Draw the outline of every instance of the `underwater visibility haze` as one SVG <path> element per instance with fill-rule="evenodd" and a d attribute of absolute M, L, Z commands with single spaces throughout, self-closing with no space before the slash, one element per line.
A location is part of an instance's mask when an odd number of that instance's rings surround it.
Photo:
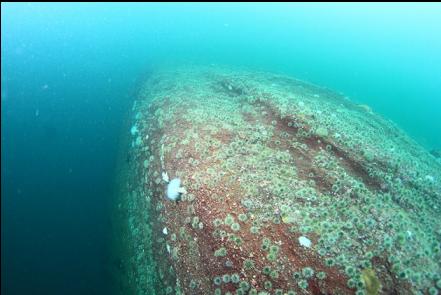
<path fill-rule="evenodd" d="M 441 4 L 435 3 L 109 3 L 1 3 L 1 294 L 438 294 L 441 290 L 441 22 Z"/>

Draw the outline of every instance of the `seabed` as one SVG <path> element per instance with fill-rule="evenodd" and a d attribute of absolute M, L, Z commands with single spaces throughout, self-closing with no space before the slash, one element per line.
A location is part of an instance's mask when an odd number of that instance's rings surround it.
<path fill-rule="evenodd" d="M 122 267 L 126 286 L 136 294 L 438 294 L 441 287 L 441 163 L 391 122 L 378 115 L 365 105 L 357 105 L 342 95 L 328 89 L 282 75 L 219 67 L 188 67 L 158 70 L 146 80 L 133 107 L 133 119 L 122 193 L 118 210 L 127 234 L 124 238 L 127 253 Z M 182 181 L 178 200 L 167 199 L 167 184 L 176 177 Z"/>

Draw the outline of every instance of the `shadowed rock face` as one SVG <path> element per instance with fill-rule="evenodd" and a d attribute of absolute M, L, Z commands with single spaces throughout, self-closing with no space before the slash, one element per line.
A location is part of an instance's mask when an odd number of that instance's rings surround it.
<path fill-rule="evenodd" d="M 129 239 L 132 254 L 129 280 L 141 294 L 308 294 L 409 294 L 433 291 L 441 285 L 440 276 L 441 208 L 440 165 L 433 157 L 390 122 L 379 117 L 366 106 L 358 106 L 335 92 L 284 76 L 211 67 L 189 67 L 170 71 L 158 72 L 147 80 L 133 109 L 138 132 L 133 136 L 131 170 L 126 201 L 131 235 Z M 166 198 L 167 179 L 162 176 L 165 171 L 170 180 L 180 178 L 184 192 L 176 202 Z"/>

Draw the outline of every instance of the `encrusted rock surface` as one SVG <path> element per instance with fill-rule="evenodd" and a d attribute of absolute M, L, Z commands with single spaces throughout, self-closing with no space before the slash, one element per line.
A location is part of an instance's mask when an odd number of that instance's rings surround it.
<path fill-rule="evenodd" d="M 434 294 L 441 286 L 441 208 L 440 163 L 392 123 L 375 114 L 368 106 L 354 104 L 339 93 L 282 75 L 214 67 L 184 67 L 179 69 L 158 71 L 146 81 L 133 108 L 132 147 L 130 151 L 130 176 L 123 208 L 127 211 L 130 253 L 128 279 L 138 294 L 259 294 L 416 294 Z M 167 184 L 164 172 L 170 179 L 179 178 L 185 191 L 176 202 L 166 197 Z"/>

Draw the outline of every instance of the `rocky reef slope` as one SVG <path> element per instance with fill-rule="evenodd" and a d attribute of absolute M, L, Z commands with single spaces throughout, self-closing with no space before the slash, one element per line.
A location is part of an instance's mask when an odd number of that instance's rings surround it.
<path fill-rule="evenodd" d="M 441 287 L 441 171 L 440 163 L 392 123 L 373 113 L 368 106 L 355 104 L 338 93 L 285 76 L 217 67 L 187 67 L 179 69 L 159 71 L 147 80 L 134 106 L 133 139 L 130 155 L 131 175 L 124 207 L 130 232 L 131 257 L 128 278 L 139 294 L 435 294 Z M 181 179 L 178 200 L 167 199 L 167 185 L 175 178 Z"/>

